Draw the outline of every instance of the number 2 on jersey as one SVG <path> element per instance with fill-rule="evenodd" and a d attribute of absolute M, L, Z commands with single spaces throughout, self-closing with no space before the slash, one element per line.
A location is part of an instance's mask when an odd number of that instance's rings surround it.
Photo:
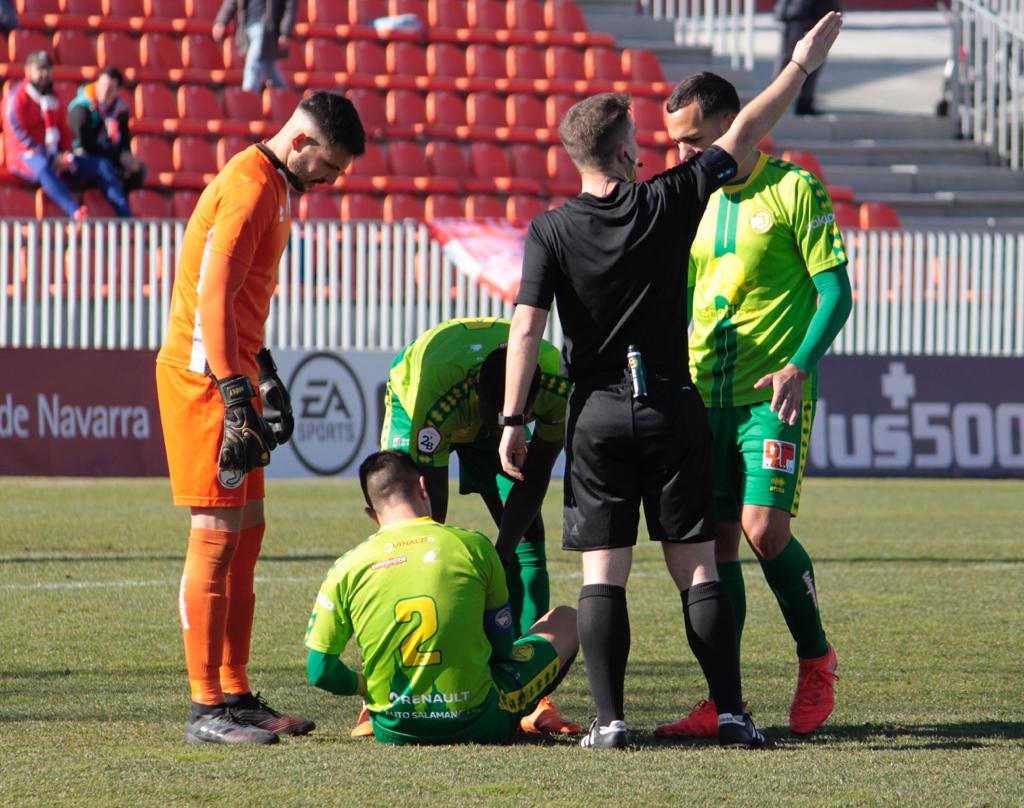
<path fill-rule="evenodd" d="M 427 652 L 422 650 L 422 646 L 436 634 L 438 629 L 438 619 L 436 603 L 430 596 L 418 596 L 397 601 L 394 608 L 396 623 L 410 623 L 419 615 L 419 622 L 400 644 L 400 651 L 404 667 L 420 667 L 439 664 L 441 660 L 441 650 L 436 650 Z"/>

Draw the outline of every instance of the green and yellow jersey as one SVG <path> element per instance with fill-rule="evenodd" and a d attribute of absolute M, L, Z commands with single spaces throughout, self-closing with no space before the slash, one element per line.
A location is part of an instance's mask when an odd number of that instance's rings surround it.
<path fill-rule="evenodd" d="M 419 466 L 447 467 L 452 445 L 473 443 L 483 428 L 478 409 L 476 382 L 482 362 L 493 350 L 508 342 L 510 321 L 496 318 L 452 319 L 425 332 L 401 352 L 391 364 L 387 394 L 389 410 L 382 434 L 382 449 L 394 449 L 410 453 Z M 541 387 L 531 409 L 531 417 L 535 419 L 534 434 L 543 440 L 558 442 L 564 438 L 566 412 L 571 383 L 560 375 L 560 351 L 547 341 L 542 341 L 538 360 L 541 370 Z M 400 407 L 392 406 L 396 398 Z"/>
<path fill-rule="evenodd" d="M 388 525 L 334 563 L 319 591 L 306 631 L 306 647 L 324 654 L 340 655 L 353 635 L 362 651 L 362 668 L 368 692 L 367 703 L 376 734 L 440 742 L 473 733 L 475 723 L 487 721 L 500 697 L 488 664 L 493 650 L 484 628 L 484 612 L 502 607 L 509 601 L 505 575 L 498 556 L 489 540 L 479 533 L 439 524 L 426 517 Z"/>
<path fill-rule="evenodd" d="M 753 171 L 743 182 L 722 187 L 711 197 L 690 253 L 689 285 L 694 287 L 692 320 L 694 328 L 689 344 L 691 374 L 707 407 L 726 407 L 747 405 L 771 400 L 773 388 L 754 390 L 756 380 L 785 366 L 799 348 L 817 308 L 818 294 L 811 277 L 848 261 L 827 189 L 813 174 L 793 164 L 762 154 Z M 804 400 L 817 399 L 817 372 L 812 372 L 804 386 Z"/>

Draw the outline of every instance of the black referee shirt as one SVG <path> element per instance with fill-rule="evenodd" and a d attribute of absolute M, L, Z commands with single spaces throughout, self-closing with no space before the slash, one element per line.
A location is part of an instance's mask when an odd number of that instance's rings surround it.
<path fill-rule="evenodd" d="M 730 154 L 713 146 L 694 159 L 641 183 L 620 182 L 608 197 L 600 198 L 584 193 L 533 219 L 526 238 L 522 279 L 516 303 L 549 310 L 554 297 L 565 337 L 563 363 L 567 377 L 576 382 L 622 376 L 629 344 L 639 346 L 649 371 L 688 372 L 686 292 L 689 251 L 710 195 L 736 174 L 737 166 Z"/>

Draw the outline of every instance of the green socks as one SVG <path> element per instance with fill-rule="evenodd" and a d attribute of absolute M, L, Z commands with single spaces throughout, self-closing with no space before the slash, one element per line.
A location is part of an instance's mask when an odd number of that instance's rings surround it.
<path fill-rule="evenodd" d="M 804 548 L 793 536 L 781 554 L 769 561 L 760 561 L 767 583 L 775 595 L 792 636 L 797 644 L 798 658 L 809 659 L 820 657 L 828 653 L 828 646 L 821 623 L 812 563 Z"/>
<path fill-rule="evenodd" d="M 513 618 L 520 635 L 527 632 L 534 623 L 550 610 L 550 590 L 548 573 L 546 567 L 546 553 L 544 541 L 521 542 L 516 546 L 515 559 L 507 570 L 506 579 L 508 587 Z"/>
<path fill-rule="evenodd" d="M 746 613 L 746 595 L 741 562 L 737 560 L 730 562 L 717 562 L 717 569 L 720 582 L 728 594 L 733 609 L 736 631 L 737 652 L 739 651 Z"/>

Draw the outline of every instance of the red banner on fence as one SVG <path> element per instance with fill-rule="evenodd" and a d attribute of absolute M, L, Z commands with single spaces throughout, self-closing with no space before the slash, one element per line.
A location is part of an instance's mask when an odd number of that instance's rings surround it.
<path fill-rule="evenodd" d="M 445 254 L 457 269 L 506 301 L 512 302 L 517 295 L 521 276 L 526 228 L 498 220 L 486 221 L 470 221 L 458 219 L 438 219 L 431 224 L 432 233 L 442 245 Z"/>
<path fill-rule="evenodd" d="M 121 476 L 166 476 L 167 470 L 155 388 L 155 351 L 115 351 L 7 349 L 0 352 L 0 475 Z"/>

